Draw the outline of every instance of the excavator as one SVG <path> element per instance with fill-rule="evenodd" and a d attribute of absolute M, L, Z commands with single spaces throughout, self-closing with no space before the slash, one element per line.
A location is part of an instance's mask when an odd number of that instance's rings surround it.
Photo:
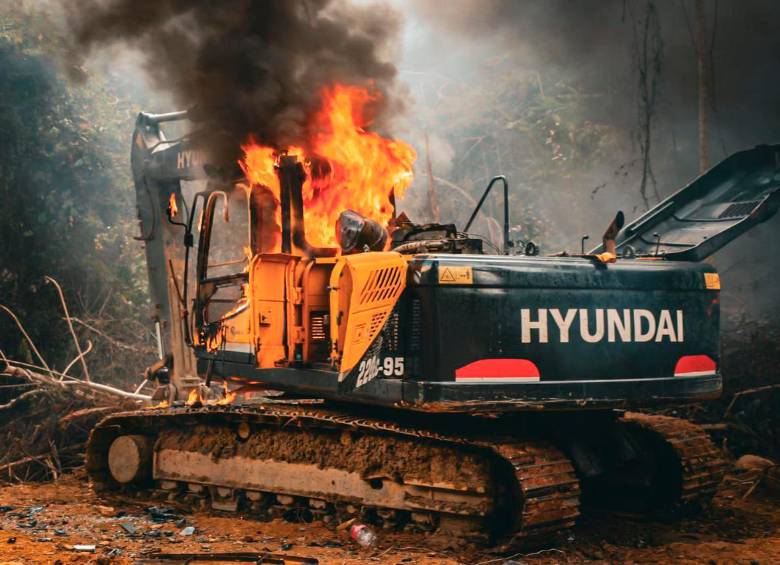
<path fill-rule="evenodd" d="M 780 202 L 780 144 L 735 153 L 630 223 L 618 212 L 597 249 L 541 257 L 535 243 L 510 240 L 509 184 L 503 176 L 491 180 L 464 230 L 452 224 L 414 224 L 401 213 L 388 226 L 346 208 L 336 221 L 337 249 L 309 245 L 301 185 L 314 170 L 294 154 L 279 153 L 274 169 L 281 189 L 278 197 L 211 163 L 193 135 L 167 139 L 163 128 L 191 117 L 185 112 L 138 115 L 133 137 L 131 159 L 160 359 L 145 372 L 154 389 L 152 407 L 110 415 L 94 428 L 87 446 L 86 466 L 93 488 L 102 493 L 175 501 L 199 509 L 339 523 L 354 516 L 383 527 L 451 531 L 505 547 L 548 543 L 574 527 L 582 506 L 634 512 L 682 512 L 707 507 L 723 477 L 726 464 L 704 430 L 689 421 L 635 410 L 716 399 L 722 391 L 719 352 L 719 274 L 705 259 L 745 231 L 774 215 Z M 484 240 L 468 231 L 494 185 L 504 188 L 503 246 L 488 254 Z M 270 224 L 279 228 L 280 241 L 269 245 Z"/>

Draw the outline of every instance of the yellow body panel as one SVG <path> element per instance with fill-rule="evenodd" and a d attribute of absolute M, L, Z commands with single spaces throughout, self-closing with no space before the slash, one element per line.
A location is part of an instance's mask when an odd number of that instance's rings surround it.
<path fill-rule="evenodd" d="M 291 308 L 292 301 L 292 279 L 295 267 L 301 258 L 282 254 L 262 254 L 253 262 L 250 277 L 251 295 L 255 333 L 254 340 L 258 368 L 272 368 L 284 365 L 288 362 L 290 353 L 288 346 L 292 323 Z"/>
<path fill-rule="evenodd" d="M 261 254 L 253 257 L 248 268 L 249 280 L 243 287 L 242 297 L 235 307 L 222 318 L 221 332 L 207 346 L 212 351 L 223 350 L 253 353 L 256 358 L 256 367 L 261 369 L 288 366 L 292 363 L 327 363 L 344 375 L 358 363 L 384 326 L 406 284 L 407 261 L 397 252 L 371 252 L 334 258 L 306 258 L 285 254 Z M 330 349 L 326 346 L 330 337 Z"/>
<path fill-rule="evenodd" d="M 395 252 L 372 252 L 360 254 L 343 256 L 338 259 L 330 277 L 330 318 L 332 347 L 331 360 L 342 376 L 357 364 L 381 330 L 405 287 L 407 265 L 402 255 Z"/>

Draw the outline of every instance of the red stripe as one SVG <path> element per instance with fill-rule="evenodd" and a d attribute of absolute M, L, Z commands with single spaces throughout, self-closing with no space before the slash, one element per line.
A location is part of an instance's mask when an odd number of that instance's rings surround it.
<path fill-rule="evenodd" d="M 675 375 L 698 372 L 715 372 L 717 367 L 715 361 L 707 355 L 688 355 L 680 357 L 674 371 Z"/>
<path fill-rule="evenodd" d="M 526 359 L 507 359 L 484 359 L 476 361 L 455 370 L 455 378 L 540 378 L 539 369 L 534 363 Z"/>

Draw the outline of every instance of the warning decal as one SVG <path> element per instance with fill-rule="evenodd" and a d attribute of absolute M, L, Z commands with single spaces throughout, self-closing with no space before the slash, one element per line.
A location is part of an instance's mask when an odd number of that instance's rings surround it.
<path fill-rule="evenodd" d="M 473 284 L 472 266 L 439 266 L 438 275 L 438 282 L 441 284 Z"/>

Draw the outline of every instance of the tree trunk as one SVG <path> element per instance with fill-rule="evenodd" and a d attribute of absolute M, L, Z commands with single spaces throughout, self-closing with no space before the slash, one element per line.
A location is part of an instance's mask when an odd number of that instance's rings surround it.
<path fill-rule="evenodd" d="M 709 111 L 711 106 L 710 97 L 710 70 L 709 51 L 706 38 L 706 25 L 704 0 L 695 0 L 694 16 L 695 30 L 695 39 L 697 55 L 698 69 L 699 149 L 699 164 L 701 174 L 710 168 L 709 142 L 709 124 L 710 120 Z"/>

